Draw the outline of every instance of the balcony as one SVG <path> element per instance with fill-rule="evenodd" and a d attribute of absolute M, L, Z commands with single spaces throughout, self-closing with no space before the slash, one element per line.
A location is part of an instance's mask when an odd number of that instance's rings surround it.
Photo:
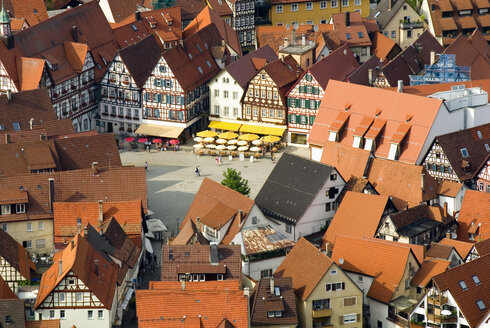
<path fill-rule="evenodd" d="M 312 317 L 315 318 L 320 318 L 327 317 L 331 316 L 332 310 L 328 308 L 324 309 L 314 310 L 312 312 Z"/>
<path fill-rule="evenodd" d="M 400 23 L 400 28 L 403 29 L 412 29 L 423 28 L 423 22 L 410 22 L 401 20 Z"/>
<path fill-rule="evenodd" d="M 436 306 L 440 306 L 444 304 L 447 304 L 448 300 L 448 298 L 441 295 L 431 295 L 433 296 L 428 296 L 427 299 L 428 303 L 430 303 Z"/>
<path fill-rule="evenodd" d="M 388 318 L 389 321 L 396 324 L 399 327 L 411 328 L 411 325 L 408 319 L 404 317 L 399 314 L 395 314 L 397 315 L 389 315 Z"/>

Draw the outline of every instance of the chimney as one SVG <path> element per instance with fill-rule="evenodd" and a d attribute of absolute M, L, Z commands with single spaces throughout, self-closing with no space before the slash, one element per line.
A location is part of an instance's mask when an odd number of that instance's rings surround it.
<path fill-rule="evenodd" d="M 59 259 L 59 268 L 58 277 L 62 275 L 63 270 L 62 267 L 62 259 Z"/>
<path fill-rule="evenodd" d="M 98 175 L 98 162 L 92 162 L 92 167 L 91 165 L 93 173 L 94 176 Z"/>
<path fill-rule="evenodd" d="M 12 99 L 12 94 L 11 90 L 7 90 L 6 93 L 7 101 L 10 103 Z"/>
<path fill-rule="evenodd" d="M 372 86 L 373 84 L 373 69 L 371 68 L 369 69 L 368 70 L 368 82 L 369 86 Z"/>
<path fill-rule="evenodd" d="M 185 279 L 181 281 L 181 290 L 184 290 L 185 292 L 186 288 L 186 284 Z"/>
<path fill-rule="evenodd" d="M 280 58 L 282 63 L 284 63 L 284 55 L 282 55 L 281 58 Z"/>
<path fill-rule="evenodd" d="M 325 253 L 328 254 L 329 253 L 330 243 L 329 242 L 325 242 Z"/>
<path fill-rule="evenodd" d="M 30 128 L 32 131 L 35 121 L 35 119 L 34 118 L 30 118 L 29 123 Z"/>
<path fill-rule="evenodd" d="M 404 88 L 403 80 L 398 80 L 398 85 L 397 90 L 399 93 L 403 93 L 403 86 Z"/>
<path fill-rule="evenodd" d="M 46 134 L 45 133 L 41 133 L 40 136 L 40 141 L 42 141 L 46 140 Z"/>
<path fill-rule="evenodd" d="M 350 27 L 350 12 L 346 12 L 345 17 L 345 23 L 346 27 Z"/>
<path fill-rule="evenodd" d="M 388 0 L 388 11 L 391 11 L 393 3 L 392 4 L 393 0 Z"/>
<path fill-rule="evenodd" d="M 13 48 L 14 48 L 15 44 L 14 39 L 14 35 L 11 34 L 7 36 L 7 49 L 9 49 L 9 50 Z"/>
<path fill-rule="evenodd" d="M 81 218 L 78 217 L 77 220 L 77 233 L 80 234 L 81 232 Z"/>
<path fill-rule="evenodd" d="M 299 79 L 300 78 L 300 74 L 301 72 L 299 68 L 296 72 L 296 79 Z"/>
<path fill-rule="evenodd" d="M 9 144 L 10 142 L 10 136 L 7 132 L 5 135 L 5 144 Z"/>
<path fill-rule="evenodd" d="M 74 41 L 74 42 L 78 42 L 79 41 L 78 34 L 79 34 L 78 30 L 78 26 L 72 26 L 71 34 Z"/>
<path fill-rule="evenodd" d="M 103 200 L 99 200 L 98 203 L 99 207 L 98 214 L 98 220 L 100 226 L 103 222 Z"/>
<path fill-rule="evenodd" d="M 140 11 L 136 11 L 135 14 L 135 20 L 137 21 L 141 21 L 141 13 Z"/>
<path fill-rule="evenodd" d="M 431 66 L 435 63 L 436 59 L 436 53 L 435 51 L 431 51 L 430 54 L 430 64 Z"/>
<path fill-rule="evenodd" d="M 424 191 L 424 178 L 425 174 L 423 173 L 421 173 L 421 190 Z"/>
<path fill-rule="evenodd" d="M 197 217 L 196 220 L 196 229 L 200 232 L 201 232 L 201 228 L 200 217 Z"/>
<path fill-rule="evenodd" d="M 443 206 L 444 212 L 443 210 L 444 217 L 445 219 L 448 215 L 448 203 L 446 202 L 444 202 L 444 208 Z"/>
<path fill-rule="evenodd" d="M 288 38 L 284 38 L 284 45 L 283 43 L 284 47 L 285 49 L 289 44 L 289 39 Z"/>
<path fill-rule="evenodd" d="M 239 216 L 239 225 L 241 225 L 243 223 L 244 219 L 244 215 L 242 210 L 240 209 L 238 214 Z"/>
<path fill-rule="evenodd" d="M 447 239 L 451 239 L 451 232 L 447 231 L 449 232 L 446 232 L 446 237 Z"/>
<path fill-rule="evenodd" d="M 248 321 L 248 326 L 246 327 L 250 328 L 251 326 L 251 321 L 250 304 L 250 289 L 247 287 L 246 287 L 243 289 L 244 295 L 247 299 L 247 316 L 248 318 L 247 323 Z"/>
<path fill-rule="evenodd" d="M 306 44 L 306 36 L 304 33 L 302 36 L 302 46 L 305 46 Z"/>
<path fill-rule="evenodd" d="M 95 259 L 97 260 L 94 260 L 94 272 L 98 277 L 99 275 L 99 260 Z"/>
<path fill-rule="evenodd" d="M 88 230 L 86 225 L 84 228 L 84 236 L 86 236 L 88 234 Z"/>
<path fill-rule="evenodd" d="M 274 295 L 274 278 L 272 275 L 270 278 L 270 294 L 273 295 Z"/>
<path fill-rule="evenodd" d="M 53 205 L 55 194 L 54 182 L 54 178 L 48 178 L 49 184 L 49 196 L 50 212 L 52 215 L 53 211 Z"/>
<path fill-rule="evenodd" d="M 74 241 L 72 238 L 71 243 L 71 249 L 75 248 L 74 247 Z"/>

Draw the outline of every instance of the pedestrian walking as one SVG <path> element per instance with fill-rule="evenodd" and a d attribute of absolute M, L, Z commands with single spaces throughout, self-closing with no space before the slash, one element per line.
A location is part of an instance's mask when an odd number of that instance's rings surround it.
<path fill-rule="evenodd" d="M 195 170 L 196 177 L 199 177 L 200 175 L 200 169 L 198 165 Z"/>
<path fill-rule="evenodd" d="M 220 154 L 219 159 L 219 165 L 223 164 L 222 163 L 222 157 Z"/>
<path fill-rule="evenodd" d="M 274 152 L 271 151 L 271 161 L 274 162 L 275 157 L 274 156 Z"/>
<path fill-rule="evenodd" d="M 217 167 L 219 164 L 219 157 L 217 157 L 215 159 Z"/>
<path fill-rule="evenodd" d="M 148 170 L 148 164 L 145 160 L 145 170 Z"/>

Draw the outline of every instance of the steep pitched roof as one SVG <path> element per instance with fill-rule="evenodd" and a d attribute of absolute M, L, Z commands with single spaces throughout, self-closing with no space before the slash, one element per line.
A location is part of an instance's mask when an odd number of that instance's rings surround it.
<path fill-rule="evenodd" d="M 461 130 L 443 135 L 437 136 L 436 139 L 450 163 L 454 172 L 458 177 L 460 181 L 473 179 L 475 175 L 479 174 L 481 168 L 488 161 L 489 155 L 486 148 L 490 143 L 490 123 L 467 129 Z M 465 157 L 461 151 L 466 148 Z"/>
<path fill-rule="evenodd" d="M 381 0 L 374 9 L 370 11 L 369 19 L 375 19 L 381 30 L 385 29 L 388 23 L 389 24 L 392 19 L 397 13 L 400 8 L 405 4 L 410 5 L 404 0 Z M 390 1 L 391 1 L 391 10 L 390 7 Z"/>
<path fill-rule="evenodd" d="M 370 82 L 373 83 L 376 76 L 376 72 L 380 70 L 383 64 L 377 56 L 375 54 L 357 69 L 348 76 L 347 80 L 348 82 L 367 86 L 370 86 L 369 73 L 370 68 L 373 72 L 373 80 Z"/>
<path fill-rule="evenodd" d="M 255 227 L 246 228 L 241 231 L 242 246 L 244 250 L 244 255 L 252 255 L 277 251 L 290 249 L 295 245 L 294 241 L 287 238 L 279 232 L 269 226 L 253 226 Z"/>
<path fill-rule="evenodd" d="M 113 18 L 116 23 L 121 21 L 130 15 L 134 15 L 134 13 L 137 9 L 139 4 L 141 7 L 144 3 L 144 0 L 123 0 L 125 1 L 117 0 L 107 0 L 107 3 L 111 12 Z"/>
<path fill-rule="evenodd" d="M 490 266 L 490 256 L 487 255 L 475 260 L 462 264 L 436 276 L 432 279 L 440 291 L 449 291 L 456 302 L 461 312 L 462 312 L 470 327 L 476 327 L 484 317 L 488 314 L 490 301 L 489 285 L 490 281 L 490 270 L 486 269 Z M 477 302 L 482 301 L 487 308 L 480 309 Z M 467 288 L 463 289 L 460 284 L 461 280 L 465 282 Z M 474 278 L 475 275 L 480 282 L 475 284 Z"/>
<path fill-rule="evenodd" d="M 292 278 L 273 278 L 264 278 L 259 280 L 251 295 L 251 308 L 250 319 L 252 325 L 296 325 L 298 321 L 296 310 L 294 291 L 292 285 Z M 282 317 L 269 318 L 267 312 L 271 308 L 283 310 Z M 271 294 L 271 288 L 275 291 Z M 275 293 L 277 289 L 279 289 L 279 293 Z"/>
<path fill-rule="evenodd" d="M 474 241 L 482 241 L 490 238 L 490 193 L 471 190 L 467 190 L 464 197 L 461 207 L 458 219 L 458 228 L 457 230 L 458 240 L 465 241 L 470 241 L 469 234 L 470 228 L 475 237 Z"/>
<path fill-rule="evenodd" d="M 452 54 L 456 55 L 456 65 L 461 66 L 470 66 L 471 70 L 471 79 L 484 79 L 490 77 L 490 63 L 488 57 L 482 55 L 462 33 L 444 50 L 444 54 Z"/>
<path fill-rule="evenodd" d="M 402 124 L 410 124 L 410 131 L 402 141 L 404 145 L 401 150 L 399 162 L 416 163 L 421 154 L 422 148 L 442 103 L 442 100 L 409 95 L 402 93 L 396 93 L 380 89 L 331 80 L 326 90 L 308 140 L 310 144 L 321 146 L 329 139 L 329 129 L 341 112 L 348 116 L 339 139 L 341 144 L 352 145 L 358 128 L 362 128 L 367 118 L 373 119 L 369 129 L 363 129 L 361 136 L 368 136 L 376 140 L 376 147 L 373 154 L 377 157 L 388 158 L 391 138 L 395 136 L 398 129 Z M 374 132 L 374 127 L 378 127 L 377 133 Z M 410 118 L 409 123 L 406 118 Z"/>
<path fill-rule="evenodd" d="M 264 66 L 263 69 L 271 78 L 277 85 L 280 88 L 284 87 L 298 79 L 298 72 L 300 76 L 303 72 L 303 71 L 299 66 L 294 58 L 290 54 L 282 59 L 278 59 Z"/>
<path fill-rule="evenodd" d="M 446 180 L 442 180 L 439 185 L 439 187 L 437 193 L 438 195 L 442 195 L 450 197 L 455 198 L 460 191 L 463 187 L 463 184 L 451 181 Z"/>
<path fill-rule="evenodd" d="M 335 167 L 345 180 L 348 181 L 351 176 L 361 177 L 364 176 L 366 166 L 369 161 L 370 153 L 369 151 L 330 141 L 326 141 L 323 146 L 323 151 L 321 161 L 323 163 Z"/>
<path fill-rule="evenodd" d="M 355 192 L 347 192 L 344 197 L 323 238 L 327 243 L 334 244 L 337 235 L 347 235 L 355 237 L 374 237 L 376 233 L 388 203 L 388 197 L 384 196 L 367 194 Z M 362 212 L 362 220 L 358 215 Z"/>
<path fill-rule="evenodd" d="M 31 270 L 35 271 L 36 267 L 35 265 L 31 260 L 29 254 L 24 247 L 13 239 L 8 233 L 0 229 L 0 255 L 10 266 L 14 268 L 24 277 L 29 281 L 31 280 Z"/>
<path fill-rule="evenodd" d="M 458 253 L 459 254 L 460 254 L 464 261 L 472 249 L 476 246 L 474 243 L 461 241 L 453 239 L 444 238 L 438 243 L 444 245 L 448 245 L 454 247 Z"/>
<path fill-rule="evenodd" d="M 270 46 L 266 45 L 240 58 L 224 68 L 235 80 L 244 90 L 250 81 L 257 73 L 262 67 L 256 67 L 254 64 L 254 59 L 265 59 L 266 63 L 272 62 L 278 59 L 277 55 L 274 51 Z"/>
<path fill-rule="evenodd" d="M 91 291 L 99 299 L 106 309 L 111 309 L 113 299 L 117 281 L 118 267 L 114 262 L 108 260 L 100 253 L 87 241 L 78 234 L 73 240 L 74 241 L 62 251 L 56 254 L 53 260 L 53 265 L 44 273 L 42 277 L 38 295 L 36 299 L 35 309 L 39 308 L 47 297 L 66 275 L 69 272 L 73 272 Z M 59 270 L 60 265 L 63 267 Z"/>
<path fill-rule="evenodd" d="M 5 300 L 18 299 L 17 295 L 14 293 L 2 277 L 0 275 L 0 300 Z"/>
<path fill-rule="evenodd" d="M 444 216 L 444 211 L 439 205 L 431 206 L 425 204 L 421 204 L 411 208 L 405 209 L 396 213 L 391 214 L 390 218 L 395 228 L 399 234 L 410 237 L 415 234 L 421 233 L 420 229 L 424 229 L 424 227 L 439 225 L 445 225 L 455 220 L 452 216 L 448 215 Z"/>
<path fill-rule="evenodd" d="M 480 242 L 475 243 L 475 248 L 480 256 L 482 256 L 490 254 L 490 239 L 485 239 L 487 240 L 478 241 Z"/>
<path fill-rule="evenodd" d="M 280 278 L 286 278 L 288 277 L 292 279 L 292 286 L 297 296 L 304 301 L 307 299 L 331 266 L 333 261 L 327 256 L 305 239 L 301 237 L 296 244 L 276 270 L 273 277 Z"/>
<path fill-rule="evenodd" d="M 343 13 L 335 13 L 331 15 L 331 20 L 334 26 L 334 30 L 338 31 L 340 40 L 342 44 L 348 44 L 351 46 L 371 46 L 371 41 L 369 37 L 368 32 L 361 17 L 361 13 L 356 11 L 351 12 Z M 346 15 L 349 15 L 349 25 L 345 24 L 347 20 Z"/>
<path fill-rule="evenodd" d="M 372 43 L 373 41 L 373 49 L 372 54 L 375 55 L 378 59 L 383 61 L 387 59 L 387 57 L 394 48 L 396 49 L 397 48 L 399 52 L 401 51 L 400 47 L 396 44 L 396 42 L 380 33 L 376 33 L 373 38 Z M 398 0 L 399 2 L 403 0 Z"/>
<path fill-rule="evenodd" d="M 229 244 L 240 230 L 244 221 L 246 220 L 251 210 L 254 203 L 251 199 L 243 195 L 238 192 L 205 177 L 181 225 L 181 230 L 188 219 L 196 223 L 196 217 L 207 216 L 210 221 L 218 221 L 218 224 L 224 225 L 228 220 L 233 219 L 222 241 L 225 245 Z M 218 207 L 228 209 L 228 213 L 234 210 L 235 216 L 223 216 L 221 212 L 210 211 Z M 239 211 L 242 210 L 243 217 L 239 219 Z M 219 221 L 220 220 L 226 220 L 226 222 Z"/>
<path fill-rule="evenodd" d="M 289 26 L 272 26 L 260 25 L 256 27 L 256 37 L 259 48 L 268 45 L 276 52 L 284 47 L 285 39 L 287 39 L 289 44 L 295 44 L 304 34 L 307 41 L 316 41 L 321 35 L 324 32 L 333 30 L 333 24 L 322 24 L 316 25 L 318 28 L 315 32 L 314 25 L 299 25 L 296 30 L 293 25 Z M 295 33 L 291 32 L 295 29 Z M 293 34 L 295 35 L 294 40 L 293 39 Z"/>
<path fill-rule="evenodd" d="M 425 287 L 427 284 L 434 276 L 444 272 L 447 270 L 451 262 L 447 260 L 439 259 L 429 259 L 431 260 L 424 261 L 421 265 L 419 269 L 411 280 L 411 284 L 414 286 Z"/>
<path fill-rule="evenodd" d="M 398 209 L 403 208 L 407 203 L 409 207 L 418 205 L 421 203 L 437 198 L 438 184 L 436 180 L 431 176 L 427 172 L 423 166 L 404 163 L 396 161 L 375 158 L 372 161 L 367 174 L 367 178 L 380 194 L 392 197 L 392 201 Z"/>
<path fill-rule="evenodd" d="M 10 11 L 10 14 L 17 18 L 25 18 L 30 26 L 36 25 L 38 23 L 48 19 L 48 15 L 45 3 L 41 0 L 5 0 L 3 4 L 6 11 Z"/>
<path fill-rule="evenodd" d="M 372 284 L 367 294 L 367 296 L 386 304 L 390 301 L 395 291 L 402 281 L 409 257 L 412 252 L 409 246 L 395 242 L 379 241 L 373 238 L 367 239 L 338 235 L 335 240 L 332 256 L 332 258 L 343 270 L 350 271 L 374 277 Z M 370 256 L 366 256 L 366 252 L 369 252 Z M 338 260 L 343 259 L 343 261 Z"/>
<path fill-rule="evenodd" d="M 152 33 L 150 36 L 132 45 L 122 49 L 118 52 L 121 58 L 135 82 L 138 88 L 142 88 L 160 59 L 162 55 L 162 48 L 160 42 Z"/>
<path fill-rule="evenodd" d="M 183 290 L 171 282 L 162 282 L 164 287 L 167 283 L 173 288 L 141 290 L 136 290 L 136 312 L 138 319 L 138 326 L 141 328 L 171 328 L 200 327 L 205 328 L 228 327 L 231 321 L 234 328 L 247 328 L 247 323 L 248 311 L 247 299 L 241 290 L 229 289 L 224 287 L 214 290 L 207 290 L 204 286 L 210 282 L 199 282 L 195 284 L 203 287 L 200 291 L 197 287 L 187 290 L 187 285 L 193 285 L 187 281 Z"/>
<path fill-rule="evenodd" d="M 195 224 L 192 220 L 185 220 L 182 224 L 179 232 L 177 236 L 171 241 L 171 245 L 186 245 L 190 243 L 192 238 L 196 235 L 196 241 L 194 242 L 204 245 L 209 243 L 202 233 L 197 228 Z"/>
<path fill-rule="evenodd" d="M 51 319 L 47 320 L 35 320 L 37 321 L 27 320 L 25 322 L 25 328 L 60 328 L 60 319 Z"/>
<path fill-rule="evenodd" d="M 447 260 L 450 260 L 450 256 L 453 250 L 455 250 L 454 246 L 444 244 L 436 243 L 432 242 L 430 246 L 430 247 L 426 253 L 426 258 L 428 259 L 435 258 Z"/>
<path fill-rule="evenodd" d="M 211 8 L 213 10 L 220 16 L 229 16 L 233 15 L 233 12 L 229 6 L 227 2 L 220 1 L 216 0 L 208 0 L 208 4 Z"/>
<path fill-rule="evenodd" d="M 255 202 L 265 214 L 274 218 L 288 221 L 296 224 L 304 214 L 319 191 L 335 168 L 288 153 L 284 153 L 279 160 L 272 171 L 256 197 Z"/>

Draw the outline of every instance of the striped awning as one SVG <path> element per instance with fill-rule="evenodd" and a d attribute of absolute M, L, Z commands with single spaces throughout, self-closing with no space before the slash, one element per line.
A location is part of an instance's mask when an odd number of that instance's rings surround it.
<path fill-rule="evenodd" d="M 211 121 L 208 127 L 208 128 L 212 128 L 217 129 L 229 131 L 239 131 L 241 124 L 237 123 L 224 122 L 218 121 Z"/>

